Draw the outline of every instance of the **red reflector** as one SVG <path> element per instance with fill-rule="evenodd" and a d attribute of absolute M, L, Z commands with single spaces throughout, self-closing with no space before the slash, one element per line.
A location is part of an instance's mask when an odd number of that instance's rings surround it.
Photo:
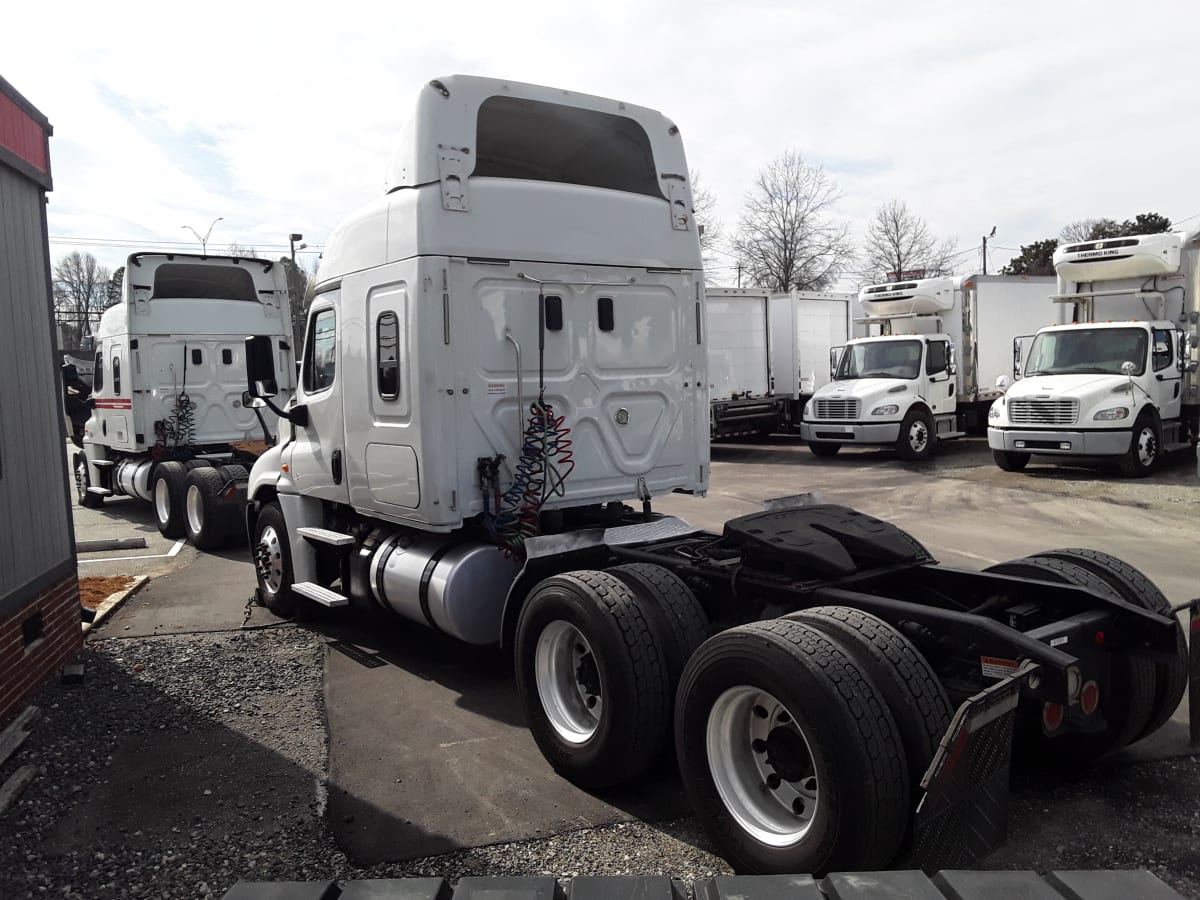
<path fill-rule="evenodd" d="M 227 498 L 231 498 L 235 496 L 237 492 L 237 489 L 235 485 L 231 484 L 231 485 L 227 487 L 223 493 L 223 497 Z"/>
<path fill-rule="evenodd" d="M 1103 646 L 1105 639 L 1105 635 L 1103 631 L 1097 631 L 1095 637 L 1095 642 L 1097 646 Z"/>
<path fill-rule="evenodd" d="M 1052 703 L 1045 703 L 1042 716 L 1044 728 L 1048 731 L 1055 731 L 1062 726 L 1064 716 L 1064 712 L 1063 708 L 1060 704 Z"/>
<path fill-rule="evenodd" d="M 1083 687 L 1081 692 L 1080 703 L 1082 712 L 1086 715 L 1090 715 L 1098 708 L 1100 695 L 1098 686 L 1095 681 L 1087 681 Z"/>

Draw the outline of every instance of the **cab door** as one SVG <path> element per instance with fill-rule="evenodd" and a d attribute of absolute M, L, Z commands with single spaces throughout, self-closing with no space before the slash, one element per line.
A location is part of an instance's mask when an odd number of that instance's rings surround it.
<path fill-rule="evenodd" d="M 935 417 L 955 414 L 957 401 L 956 392 L 956 381 L 950 371 L 950 342 L 944 339 L 930 339 L 927 343 L 924 373 L 927 381 L 927 389 L 926 398 Z"/>
<path fill-rule="evenodd" d="M 1153 374 L 1153 392 L 1160 416 L 1164 420 L 1177 418 L 1181 412 L 1182 374 L 1176 360 L 1176 349 L 1179 345 L 1180 333 L 1176 329 L 1152 328 L 1151 339 L 1151 370 Z"/>
<path fill-rule="evenodd" d="M 306 424 L 295 426 L 289 461 L 289 475 L 302 495 L 346 503 L 349 497 L 345 455 L 345 435 L 342 400 L 342 344 L 338 334 L 345 326 L 340 320 L 339 289 L 320 294 L 313 302 L 308 318 L 300 380 L 292 408 L 303 408 Z"/>

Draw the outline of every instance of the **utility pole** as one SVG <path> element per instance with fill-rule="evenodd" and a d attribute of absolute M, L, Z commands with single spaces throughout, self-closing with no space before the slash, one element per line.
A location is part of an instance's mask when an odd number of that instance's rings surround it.
<path fill-rule="evenodd" d="M 982 274 L 987 276 L 987 264 L 988 260 L 987 253 L 987 244 L 990 238 L 994 238 L 996 231 L 996 226 L 994 225 L 989 234 L 982 237 Z"/>
<path fill-rule="evenodd" d="M 742 286 L 742 272 L 743 266 L 740 260 L 739 260 L 736 267 L 737 271 L 737 286 L 740 290 Z"/>

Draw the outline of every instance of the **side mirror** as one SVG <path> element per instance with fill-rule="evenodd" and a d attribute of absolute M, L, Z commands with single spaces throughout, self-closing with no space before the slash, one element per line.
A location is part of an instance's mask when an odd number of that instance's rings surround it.
<path fill-rule="evenodd" d="M 273 397 L 277 395 L 278 389 L 274 368 L 274 358 L 273 339 L 265 334 L 245 338 L 245 349 L 248 389 L 247 393 L 253 398 Z"/>
<path fill-rule="evenodd" d="M 1012 374 L 1013 380 L 1020 380 L 1021 376 L 1022 352 L 1021 338 L 1014 338 L 1013 343 L 1013 369 Z"/>
<path fill-rule="evenodd" d="M 1001 375 L 996 378 L 995 387 L 999 392 L 1004 393 L 1012 386 L 1013 381 L 1008 375 Z"/>
<path fill-rule="evenodd" d="M 242 405 L 246 408 L 258 409 L 267 408 L 266 402 L 263 398 L 254 396 L 248 390 L 243 392 L 242 397 Z"/>
<path fill-rule="evenodd" d="M 1127 360 L 1122 363 L 1120 368 L 1122 375 L 1131 376 L 1136 372 L 1137 367 L 1135 363 Z"/>
<path fill-rule="evenodd" d="M 843 346 L 838 346 L 830 348 L 830 376 L 831 380 L 835 378 L 840 362 L 841 356 L 846 347 Z"/>
<path fill-rule="evenodd" d="M 1188 333 L 1181 336 L 1179 344 L 1179 364 L 1181 372 L 1196 372 L 1200 365 L 1197 352 L 1200 348 L 1196 335 Z"/>
<path fill-rule="evenodd" d="M 948 358 L 947 370 L 950 376 L 956 376 L 958 371 L 956 355 L 956 350 L 953 344 L 947 344 Z"/>

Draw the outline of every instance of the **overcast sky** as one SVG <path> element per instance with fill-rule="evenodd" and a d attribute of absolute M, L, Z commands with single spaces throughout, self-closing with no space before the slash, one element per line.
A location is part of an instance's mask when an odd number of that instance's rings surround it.
<path fill-rule="evenodd" d="M 991 267 L 1000 267 L 1020 244 L 1055 235 L 1064 223 L 1086 217 L 1128 218 L 1149 210 L 1200 225 L 1200 92 L 1195 75 L 1200 42 L 1200 3 L 1192 2 L 858 2 L 751 2 L 423 3 L 49 3 L 6 7 L 0 73 L 47 115 L 54 127 L 49 224 L 54 258 L 76 246 L 59 238 L 90 238 L 88 249 L 114 268 L 131 249 L 104 243 L 189 240 L 186 224 L 203 233 L 217 215 L 209 249 L 235 242 L 277 254 L 294 231 L 318 247 L 341 216 L 381 192 L 387 160 L 417 90 L 432 77 L 455 73 L 503 77 L 612 97 L 659 109 L 681 127 L 691 166 L 718 198 L 719 217 L 731 233 L 756 172 L 789 147 L 825 168 L 843 193 L 835 211 L 859 237 L 880 202 L 901 197 L 941 236 L 967 251 L 995 224 Z M 963 254 L 961 271 L 977 270 L 979 254 Z"/>

